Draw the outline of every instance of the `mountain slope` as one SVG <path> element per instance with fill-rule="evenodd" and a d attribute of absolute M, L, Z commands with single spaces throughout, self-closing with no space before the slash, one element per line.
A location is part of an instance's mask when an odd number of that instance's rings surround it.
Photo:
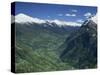
<path fill-rule="evenodd" d="M 17 23 L 15 24 L 16 28 L 16 42 L 17 40 L 16 45 L 16 72 L 33 72 L 46 71 L 50 71 L 64 69 L 66 64 L 65 64 L 62 62 L 61 61 L 56 54 L 56 48 L 58 48 L 63 42 L 66 37 L 64 37 L 64 35 L 46 28 L 42 26 L 41 28 L 41 26 L 36 24 L 35 25 L 19 24 Z M 70 65 L 66 66 L 66 69 L 68 66 Z M 60 66 L 62 67 L 59 67 Z"/>
<path fill-rule="evenodd" d="M 97 30 L 97 25 L 92 19 L 90 20 L 85 21 L 81 27 L 72 24 L 77 24 L 75 23 L 71 24 L 73 25 L 68 25 L 68 22 L 65 22 L 57 20 L 44 20 L 36 18 L 34 18 L 24 14 L 20 14 L 16 16 L 15 17 L 15 24 L 13 21 L 12 25 L 16 24 L 15 25 L 16 35 L 15 33 L 16 39 L 16 46 L 15 44 L 16 52 L 16 72 L 32 72 L 47 71 L 62 70 L 73 69 L 78 68 L 76 69 L 83 68 L 92 68 L 96 67 L 97 58 L 96 54 L 97 52 L 96 48 L 97 44 Z M 91 65 L 90 63 L 91 61 Z M 62 48 L 59 48 L 60 47 Z"/>
<path fill-rule="evenodd" d="M 63 47 L 63 51 L 64 50 L 60 56 L 60 57 L 62 60 L 63 61 L 68 63 L 68 62 L 72 64 L 75 68 L 80 69 L 89 68 L 93 68 L 97 67 L 97 24 L 93 21 L 95 20 L 90 19 L 90 20 L 85 21 L 78 31 L 74 32 L 67 38 L 65 42 L 60 49 Z"/>
<path fill-rule="evenodd" d="M 46 21 L 45 23 L 38 23 L 38 21 L 32 20 L 35 18 L 29 18 L 31 17 L 21 14 L 14 17 L 16 18 L 15 23 L 12 23 L 12 25 L 15 25 L 16 35 L 15 33 L 16 39 L 15 48 L 16 54 L 15 52 L 16 59 L 15 57 L 16 65 L 16 72 L 22 73 L 23 72 L 33 72 L 46 71 L 63 70 L 69 69 L 73 69 L 73 68 L 69 63 L 65 63 L 61 61 L 61 60 L 57 54 L 57 49 L 60 45 L 64 43 L 65 39 L 68 37 L 71 32 L 76 30 L 80 27 L 68 26 L 60 26 L 56 23 L 54 22 L 50 22 Z M 26 21 L 23 21 L 24 20 Z"/>

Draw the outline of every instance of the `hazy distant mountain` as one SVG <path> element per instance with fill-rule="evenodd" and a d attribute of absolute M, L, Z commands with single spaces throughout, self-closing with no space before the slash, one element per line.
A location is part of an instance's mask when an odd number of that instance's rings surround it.
<path fill-rule="evenodd" d="M 88 68 L 93 68 L 97 67 L 97 17 L 95 16 L 91 18 L 87 20 L 86 20 L 80 28 L 80 29 L 75 32 L 74 32 L 67 38 L 65 42 L 61 47 L 60 49 L 62 48 L 64 50 L 61 55 L 62 56 L 60 56 L 63 61 L 68 63 L 68 62 L 76 68 L 81 68 L 79 69 L 83 68 L 81 69 Z"/>

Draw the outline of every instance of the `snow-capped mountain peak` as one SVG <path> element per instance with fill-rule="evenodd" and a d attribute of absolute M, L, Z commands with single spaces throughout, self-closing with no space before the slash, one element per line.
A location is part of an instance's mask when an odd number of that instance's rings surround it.
<path fill-rule="evenodd" d="M 97 24 L 97 18 L 98 20 L 97 14 L 90 19 Z"/>
<path fill-rule="evenodd" d="M 45 21 L 40 19 L 31 17 L 22 13 L 21 13 L 15 16 L 15 22 L 20 23 L 28 23 L 26 22 L 30 23 L 34 23 L 32 22 L 37 23 L 44 23 Z"/>
<path fill-rule="evenodd" d="M 46 19 L 44 20 L 45 19 L 34 18 L 22 13 L 19 14 L 13 17 L 15 17 L 15 19 L 14 19 L 16 23 L 26 23 L 24 24 L 31 23 L 35 23 L 40 24 L 44 23 L 48 24 L 52 26 L 51 24 L 54 23 L 58 25 L 59 27 L 64 26 L 81 26 L 81 24 L 76 22 L 72 22 L 62 21 L 57 19 L 51 20 Z"/>
<path fill-rule="evenodd" d="M 98 20 L 97 15 L 97 14 L 94 16 L 92 16 L 86 20 L 83 24 L 84 25 L 86 25 L 91 21 L 96 24 L 97 24 L 97 18 Z"/>

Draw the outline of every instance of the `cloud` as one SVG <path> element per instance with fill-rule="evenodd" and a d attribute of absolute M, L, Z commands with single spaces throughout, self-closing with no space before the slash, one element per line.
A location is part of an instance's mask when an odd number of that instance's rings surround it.
<path fill-rule="evenodd" d="M 77 20 L 78 23 L 82 23 L 85 22 L 81 19 Z"/>
<path fill-rule="evenodd" d="M 83 15 L 87 18 L 88 18 L 93 15 L 89 12 L 88 12 Z"/>
<path fill-rule="evenodd" d="M 58 16 L 63 16 L 63 14 L 58 14 Z"/>
<path fill-rule="evenodd" d="M 72 16 L 73 17 L 77 15 L 75 14 L 67 14 L 69 13 L 65 14 L 65 16 Z"/>
<path fill-rule="evenodd" d="M 73 9 L 72 12 L 77 12 L 77 10 Z"/>

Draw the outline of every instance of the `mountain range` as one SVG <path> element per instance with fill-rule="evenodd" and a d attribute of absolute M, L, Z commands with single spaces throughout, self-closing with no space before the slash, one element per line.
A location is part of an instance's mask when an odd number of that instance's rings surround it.
<path fill-rule="evenodd" d="M 61 58 L 64 62 L 68 62 L 72 64 L 75 68 L 79 69 L 92 68 L 96 68 L 97 66 L 97 17 L 95 16 L 85 21 L 81 27 L 77 31 L 72 33 L 66 40 L 64 44 L 62 45 L 63 49 L 64 50 L 60 56 Z"/>
<path fill-rule="evenodd" d="M 86 20 L 82 25 L 78 23 L 73 22 L 69 22 L 57 20 L 45 20 L 37 18 L 34 18 L 22 13 L 15 16 L 12 15 L 12 25 L 15 25 L 16 34 L 14 35 L 16 36 L 15 51 L 16 71 L 17 72 L 33 72 L 46 71 L 63 70 L 80 69 L 95 68 L 97 65 L 97 20 L 97 16 L 92 17 Z"/>
<path fill-rule="evenodd" d="M 14 18 L 15 17 L 15 22 L 18 23 L 35 23 L 40 24 L 49 23 L 51 25 L 53 23 L 57 24 L 59 27 L 64 26 L 70 26 L 68 25 L 72 26 L 76 26 L 74 25 L 78 26 L 82 25 L 80 23 L 70 22 L 63 21 L 55 19 L 54 20 L 50 20 L 46 19 L 47 20 L 36 18 L 34 18 L 22 13 L 21 13 L 15 16 L 11 15 L 13 16 L 10 17 Z M 13 19 L 12 24 L 14 21 Z"/>

